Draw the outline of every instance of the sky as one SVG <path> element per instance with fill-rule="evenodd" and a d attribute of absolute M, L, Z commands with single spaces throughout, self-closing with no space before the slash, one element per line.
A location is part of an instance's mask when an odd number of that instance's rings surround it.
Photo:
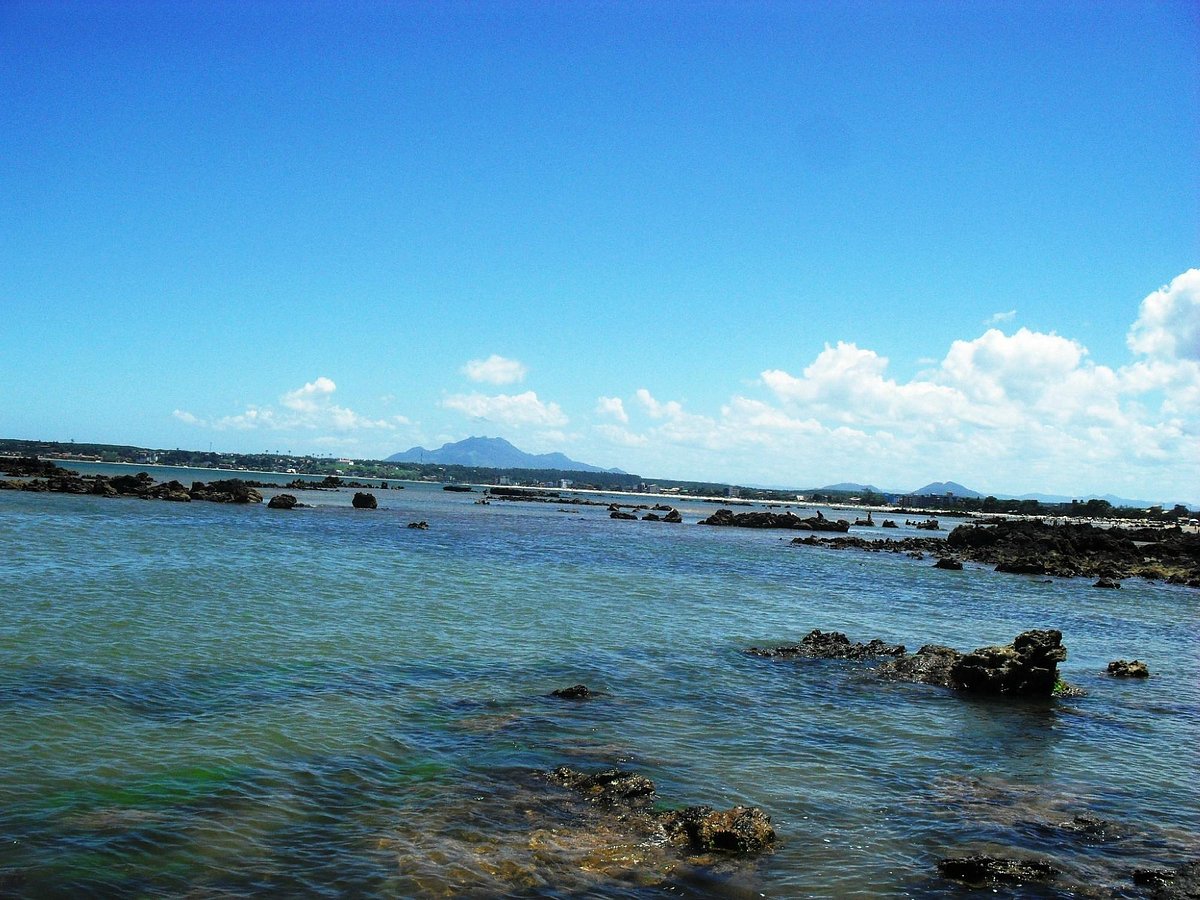
<path fill-rule="evenodd" d="M 902 491 L 949 479 L 986 493 L 1095 494 L 1200 502 L 1200 8 L 1191 2 L 459 2 L 5 2 L 0 18 L 0 437 L 373 458 L 481 434 L 652 477 L 803 487 L 850 480 Z"/>

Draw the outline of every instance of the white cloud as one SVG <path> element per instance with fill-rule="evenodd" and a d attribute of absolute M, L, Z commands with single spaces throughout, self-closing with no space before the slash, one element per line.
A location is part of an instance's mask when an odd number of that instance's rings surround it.
<path fill-rule="evenodd" d="M 335 404 L 332 398 L 337 389 L 335 383 L 329 378 L 321 376 L 297 389 L 285 392 L 279 399 L 279 408 L 268 405 L 249 404 L 243 412 L 224 416 L 209 422 L 183 410 L 175 410 L 174 416 L 181 421 L 194 425 L 209 426 L 217 430 L 249 430 L 266 429 L 280 431 L 335 431 L 343 434 L 354 431 L 369 429 L 395 430 L 395 422 L 407 423 L 403 416 L 396 416 L 391 420 L 365 417 L 348 408 Z"/>
<path fill-rule="evenodd" d="M 983 325 L 990 326 L 1009 322 L 1016 318 L 1016 309 L 1003 312 L 998 312 L 994 313 L 985 320 Z"/>
<path fill-rule="evenodd" d="M 596 413 L 600 415 L 610 417 L 626 425 L 629 421 L 629 417 L 624 407 L 623 400 L 619 397 L 602 397 L 598 398 L 596 409 Z"/>
<path fill-rule="evenodd" d="M 474 418 L 485 419 L 511 426 L 536 426 L 548 428 L 562 427 L 569 421 L 557 403 L 543 403 L 532 390 L 521 394 L 488 396 L 480 393 L 450 395 L 442 403 L 443 407 L 456 410 Z"/>
<path fill-rule="evenodd" d="M 177 419 L 187 424 L 192 425 L 203 426 L 207 424 L 204 420 L 187 411 L 176 409 L 171 414 Z"/>
<path fill-rule="evenodd" d="M 1142 301 L 1138 316 L 1127 337 L 1128 346 L 1136 353 L 1153 357 L 1200 361 L 1200 269 L 1191 269 L 1178 276 L 1168 285 L 1149 295 Z"/>
<path fill-rule="evenodd" d="M 501 385 L 517 383 L 524 380 L 528 370 L 526 366 L 517 360 L 509 359 L 494 354 L 483 360 L 472 360 L 466 363 L 461 371 L 473 381 Z"/>
<path fill-rule="evenodd" d="M 597 424 L 596 433 L 607 442 L 624 446 L 663 469 L 689 464 L 697 477 L 753 479 L 795 484 L 852 478 L 902 488 L 935 478 L 952 478 L 986 490 L 1115 490 L 1138 495 L 1196 497 L 1195 461 L 1200 458 L 1200 272 L 1193 269 L 1145 299 L 1127 342 L 1140 357 L 1116 368 L 1095 363 L 1084 345 L 1064 336 L 1021 328 L 1009 336 L 994 328 L 971 340 L 956 340 L 924 371 L 905 381 L 890 377 L 887 357 L 845 341 L 826 346 L 798 375 L 777 367 L 763 371 L 757 384 L 764 393 L 732 396 L 713 417 L 690 412 L 678 401 L 660 400 L 645 387 L 635 392 L 636 406 L 649 420 L 641 429 Z M 608 414 L 610 406 L 601 402 L 596 413 Z"/>

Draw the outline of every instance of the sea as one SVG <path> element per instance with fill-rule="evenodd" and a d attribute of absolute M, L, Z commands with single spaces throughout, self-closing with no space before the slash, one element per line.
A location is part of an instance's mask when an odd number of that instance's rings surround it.
<path fill-rule="evenodd" d="M 353 490 L 294 492 L 306 509 L 0 492 L 0 895 L 19 897 L 1023 897 L 1140 897 L 1133 870 L 1178 866 L 1200 855 L 1200 591 L 1130 579 L 1118 591 L 1094 589 L 1089 580 L 1004 575 L 969 563 L 961 573 L 934 569 L 931 558 L 791 545 L 795 533 L 697 526 L 715 502 L 677 501 L 684 524 L 612 520 L 605 505 L 503 502 L 420 483 L 375 490 L 378 510 L 352 509 Z M 1000 700 L 875 679 L 867 662 L 761 659 L 745 649 L 794 643 L 815 628 L 907 645 L 946 644 L 963 650 L 1006 642 L 1029 628 L 1059 628 L 1070 655 L 1059 671 L 1082 695 L 1035 701 Z M 629 828 L 624 811 L 580 803 L 543 774 L 563 765 L 588 773 L 618 767 L 652 779 L 656 808 L 760 806 L 778 834 L 773 852 L 754 858 L 687 857 Z M 1046 860 L 1059 871 L 1049 883 L 969 889 L 941 878 L 938 860 L 981 853 Z M 1153 677 L 1139 681 L 1108 678 L 1105 665 L 1118 657 L 1147 661 Z M 209 481 L 225 472 L 152 469 L 155 478 Z M 559 700 L 552 692 L 581 683 L 596 695 L 587 701 Z M 883 538 L 878 527 L 850 533 Z"/>

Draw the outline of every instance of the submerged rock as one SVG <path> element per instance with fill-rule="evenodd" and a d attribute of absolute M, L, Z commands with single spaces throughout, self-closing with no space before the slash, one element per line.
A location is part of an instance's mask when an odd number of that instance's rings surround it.
<path fill-rule="evenodd" d="M 1136 885 L 1153 889 L 1151 896 L 1157 900 L 1184 900 L 1184 898 L 1200 898 L 1200 861 L 1193 861 L 1174 869 L 1138 869 L 1133 872 L 1133 879 Z"/>
<path fill-rule="evenodd" d="M 660 822 L 670 842 L 691 854 L 721 852 L 746 855 L 763 853 L 775 843 L 776 835 L 768 816 L 759 808 L 738 806 L 725 811 L 717 811 L 705 804 L 665 813 L 660 817 Z"/>
<path fill-rule="evenodd" d="M 1102 577 L 1092 585 L 1097 588 L 1108 589 L 1120 589 L 1122 584 L 1118 581 L 1107 577 Z"/>
<path fill-rule="evenodd" d="M 1106 672 L 1109 676 L 1120 678 L 1148 678 L 1150 674 L 1147 664 L 1136 659 L 1131 662 L 1121 659 L 1109 663 Z"/>
<path fill-rule="evenodd" d="M 815 628 L 796 645 L 784 646 L 773 648 L 750 648 L 746 652 L 752 655 L 770 658 L 806 657 L 813 658 L 859 660 L 874 658 L 882 656 L 901 656 L 906 652 L 904 646 L 888 644 L 880 639 L 873 639 L 868 644 L 852 643 L 845 634 L 838 632 L 824 632 Z"/>
<path fill-rule="evenodd" d="M 642 775 L 613 768 L 590 774 L 579 771 L 566 766 L 560 766 L 548 774 L 552 780 L 581 794 L 591 800 L 604 803 L 647 804 L 654 795 L 656 788 L 650 779 Z"/>
<path fill-rule="evenodd" d="M 951 557 L 943 557 L 938 559 L 934 566 L 935 568 L 947 570 L 959 571 L 963 570 L 963 563 L 958 559 Z"/>
<path fill-rule="evenodd" d="M 410 529 L 421 530 L 428 530 L 429 526 L 427 522 L 423 520 L 408 523 L 406 527 Z"/>
<path fill-rule="evenodd" d="M 1044 861 L 983 855 L 941 859 L 937 864 L 938 870 L 944 877 L 976 887 L 998 884 L 1014 884 L 1051 881 L 1060 873 L 1058 869 Z"/>
<path fill-rule="evenodd" d="M 560 699 L 575 700 L 581 700 L 592 699 L 595 695 L 585 684 L 577 684 L 573 686 L 552 691 L 551 695 Z"/>
<path fill-rule="evenodd" d="M 953 667 L 962 656 L 961 652 L 943 645 L 929 644 L 921 647 L 915 654 L 902 656 L 884 663 L 876 669 L 876 674 L 886 680 L 931 684 L 950 688 L 957 687 L 952 675 Z"/>

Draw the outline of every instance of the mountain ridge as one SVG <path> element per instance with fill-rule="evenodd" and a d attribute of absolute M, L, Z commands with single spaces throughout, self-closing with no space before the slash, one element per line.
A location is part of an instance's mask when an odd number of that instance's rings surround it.
<path fill-rule="evenodd" d="M 574 460 L 559 452 L 540 454 L 531 454 L 521 450 L 502 437 L 472 436 L 459 441 L 446 443 L 434 451 L 417 445 L 406 451 L 396 453 L 386 458 L 386 462 L 404 462 L 429 463 L 503 469 L 540 469 L 585 472 L 603 472 L 617 474 L 628 474 L 617 468 L 604 468 Z"/>

